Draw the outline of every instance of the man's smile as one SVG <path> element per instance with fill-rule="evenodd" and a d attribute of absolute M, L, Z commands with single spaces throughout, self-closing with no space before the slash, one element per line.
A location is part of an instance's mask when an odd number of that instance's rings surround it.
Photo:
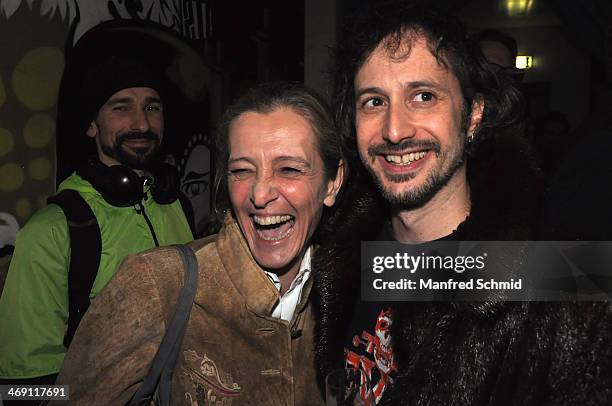
<path fill-rule="evenodd" d="M 421 159 L 426 155 L 427 151 L 416 151 L 418 152 L 413 152 L 401 155 L 393 155 L 389 154 L 384 157 L 387 162 L 402 165 L 407 165 Z"/>

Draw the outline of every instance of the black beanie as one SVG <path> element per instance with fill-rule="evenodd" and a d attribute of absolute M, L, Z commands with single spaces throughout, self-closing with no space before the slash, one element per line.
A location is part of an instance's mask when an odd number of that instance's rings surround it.
<path fill-rule="evenodd" d="M 135 59 L 128 56 L 111 56 L 89 67 L 83 77 L 83 81 L 79 89 L 79 119 L 83 124 L 83 134 L 86 132 L 91 122 L 95 120 L 100 109 L 112 95 L 119 91 L 127 88 L 142 87 L 149 87 L 157 91 L 163 101 L 163 91 L 161 75 L 149 66 L 142 60 Z"/>

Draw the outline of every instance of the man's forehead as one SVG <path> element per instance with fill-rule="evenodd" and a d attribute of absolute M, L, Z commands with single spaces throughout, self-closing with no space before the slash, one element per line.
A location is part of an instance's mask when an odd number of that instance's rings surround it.
<path fill-rule="evenodd" d="M 380 70 L 383 66 L 389 66 L 392 70 L 403 69 L 411 65 L 410 71 L 415 73 L 420 72 L 427 75 L 425 76 L 450 73 L 453 77 L 457 77 L 445 62 L 435 55 L 426 37 L 422 36 L 402 38 L 400 43 L 397 38 L 392 38 L 387 41 L 383 40 L 379 44 L 364 62 L 356 73 L 354 80 L 356 86 L 366 76 L 370 82 L 373 79 L 381 79 L 385 77 Z M 394 64 L 398 68 L 393 68 Z"/>
<path fill-rule="evenodd" d="M 131 87 L 119 90 L 109 97 L 106 103 L 109 103 L 117 101 L 127 101 L 140 99 L 155 100 L 161 101 L 161 98 L 158 92 L 154 89 L 150 87 Z"/>
<path fill-rule="evenodd" d="M 388 35 L 380 42 L 377 48 L 383 50 L 392 58 L 403 58 L 408 56 L 412 48 L 413 47 L 418 45 L 427 47 L 429 44 L 428 39 L 423 32 L 412 29 L 408 30 L 403 30 L 399 32 Z"/>

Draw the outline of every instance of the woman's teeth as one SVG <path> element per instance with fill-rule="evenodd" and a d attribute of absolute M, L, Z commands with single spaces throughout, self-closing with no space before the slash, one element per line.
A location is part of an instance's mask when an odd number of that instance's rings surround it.
<path fill-rule="evenodd" d="M 288 236 L 292 232 L 294 224 L 295 224 L 294 217 L 290 215 L 282 215 L 278 216 L 253 216 L 253 220 L 255 224 L 255 230 L 261 239 L 268 241 L 278 241 Z"/>
<path fill-rule="evenodd" d="M 284 215 L 280 216 L 265 216 L 267 217 L 259 216 L 253 216 L 253 219 L 256 224 L 261 225 L 273 225 L 285 222 L 290 220 L 294 217 L 293 216 L 287 215 Z"/>

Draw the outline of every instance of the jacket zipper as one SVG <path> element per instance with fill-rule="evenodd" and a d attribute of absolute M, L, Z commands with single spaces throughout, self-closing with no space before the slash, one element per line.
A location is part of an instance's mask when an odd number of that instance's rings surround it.
<path fill-rule="evenodd" d="M 152 224 L 149 218 L 146 213 L 145 209 L 141 201 L 136 206 L 136 210 L 138 214 L 142 214 L 147 224 L 150 231 L 156 247 L 160 246 L 154 229 Z"/>

